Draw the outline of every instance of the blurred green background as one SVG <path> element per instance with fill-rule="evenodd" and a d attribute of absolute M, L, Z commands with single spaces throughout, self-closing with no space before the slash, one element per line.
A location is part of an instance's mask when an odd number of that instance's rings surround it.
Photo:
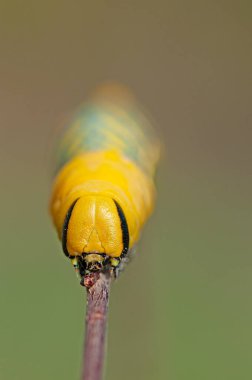
<path fill-rule="evenodd" d="M 74 1 L 1 1 L 0 5 L 0 135 L 1 204 L 0 327 L 0 380 L 46 379 L 77 380 L 80 372 L 84 329 L 85 296 L 68 261 L 64 258 L 48 215 L 48 199 L 50 191 L 49 147 L 54 131 L 66 114 L 82 102 L 96 85 L 105 80 L 116 80 L 129 86 L 155 119 L 164 142 L 165 152 L 158 174 L 158 203 L 155 214 L 146 227 L 136 258 L 113 287 L 110 306 L 108 356 L 106 379 L 185 380 L 252 379 L 252 257 L 251 253 L 252 131 L 252 49 L 251 1 L 155 1 L 120 2 L 112 0 L 92 2 Z"/>

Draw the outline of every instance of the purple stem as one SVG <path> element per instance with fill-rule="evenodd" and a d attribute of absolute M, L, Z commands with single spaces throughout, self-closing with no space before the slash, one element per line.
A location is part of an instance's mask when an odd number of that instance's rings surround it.
<path fill-rule="evenodd" d="M 103 368 L 105 352 L 106 332 L 110 285 L 111 279 L 110 273 L 101 273 L 98 279 L 93 286 L 87 289 L 87 298 L 86 321 L 86 330 L 84 354 L 83 370 L 81 380 L 101 380 L 103 376 Z"/>

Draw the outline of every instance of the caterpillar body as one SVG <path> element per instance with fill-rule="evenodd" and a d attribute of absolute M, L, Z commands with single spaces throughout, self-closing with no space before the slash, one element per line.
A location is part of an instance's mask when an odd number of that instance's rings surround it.
<path fill-rule="evenodd" d="M 117 275 L 123 260 L 135 245 L 139 238 L 142 229 L 153 209 L 155 198 L 155 186 L 153 180 L 156 166 L 159 156 L 159 143 L 154 130 L 145 114 L 126 90 L 117 86 L 106 86 L 99 89 L 73 116 L 59 141 L 56 151 L 55 175 L 50 203 L 50 212 L 65 254 L 71 260 L 82 280 L 88 273 L 99 272 L 109 268 Z"/>

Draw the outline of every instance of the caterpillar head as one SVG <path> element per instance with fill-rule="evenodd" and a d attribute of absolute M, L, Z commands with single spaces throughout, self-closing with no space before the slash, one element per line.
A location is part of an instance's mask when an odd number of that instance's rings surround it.
<path fill-rule="evenodd" d="M 90 196 L 83 196 L 75 200 L 67 212 L 64 222 L 62 232 L 62 244 L 64 253 L 73 260 L 75 265 L 82 276 L 86 273 L 91 272 L 100 271 L 104 269 L 106 265 L 116 266 L 120 262 L 120 258 L 127 253 L 129 245 L 129 235 L 127 222 L 122 209 L 116 201 L 106 196 L 94 195 Z"/>

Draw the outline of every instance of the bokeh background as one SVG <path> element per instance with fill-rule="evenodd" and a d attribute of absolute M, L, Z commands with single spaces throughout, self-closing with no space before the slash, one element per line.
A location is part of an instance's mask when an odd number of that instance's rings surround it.
<path fill-rule="evenodd" d="M 164 143 L 164 155 L 157 175 L 158 202 L 155 214 L 147 226 L 136 257 L 112 289 L 110 308 L 106 379 L 185 380 L 252 379 L 252 256 L 251 252 L 252 134 L 252 46 L 251 1 L 208 0 L 204 1 L 93 1 L 0 1 L 0 164 L 1 176 L 0 197 L 1 201 L 0 304 L 0 380 L 46 379 L 77 380 L 80 372 L 84 329 L 85 295 L 61 249 L 48 215 L 48 201 L 50 186 L 48 151 L 53 133 L 62 119 L 85 99 L 95 86 L 106 80 L 115 80 L 128 85 L 155 119 Z"/>

